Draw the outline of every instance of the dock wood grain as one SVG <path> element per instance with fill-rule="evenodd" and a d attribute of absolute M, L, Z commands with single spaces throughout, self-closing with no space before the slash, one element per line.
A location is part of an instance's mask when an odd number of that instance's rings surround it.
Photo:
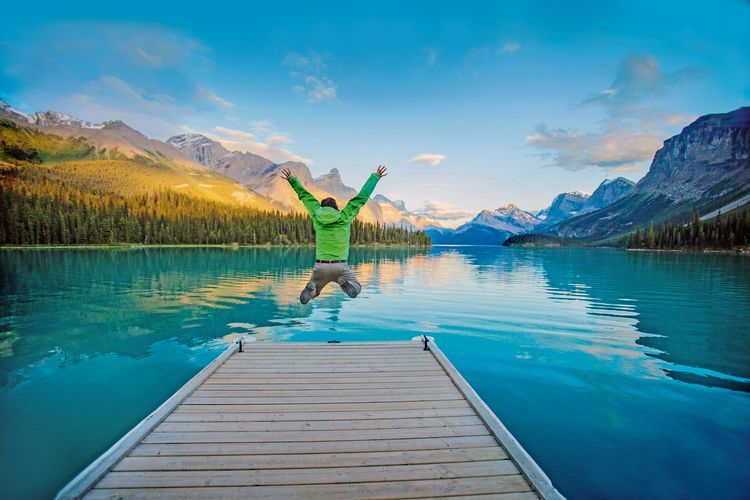
<path fill-rule="evenodd" d="M 562 498 L 547 477 L 432 341 L 426 351 L 420 341 L 351 343 L 246 343 L 242 353 L 234 344 L 59 492 L 58 499 L 167 498 L 365 498 L 370 499 L 493 496 L 509 499 Z"/>

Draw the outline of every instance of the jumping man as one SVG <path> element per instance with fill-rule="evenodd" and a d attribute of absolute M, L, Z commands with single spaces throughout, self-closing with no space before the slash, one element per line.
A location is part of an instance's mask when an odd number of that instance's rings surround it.
<path fill-rule="evenodd" d="M 282 178 L 288 180 L 311 217 L 316 235 L 316 261 L 310 280 L 300 295 L 300 302 L 305 305 L 313 298 L 318 296 L 325 285 L 333 281 L 337 282 L 345 293 L 353 298 L 361 292 L 361 285 L 347 264 L 350 241 L 350 231 L 352 222 L 373 192 L 379 179 L 387 175 L 387 168 L 381 165 L 368 179 L 359 193 L 340 211 L 334 198 L 325 198 L 319 202 L 312 194 L 307 191 L 297 178 L 287 168 L 281 171 Z"/>

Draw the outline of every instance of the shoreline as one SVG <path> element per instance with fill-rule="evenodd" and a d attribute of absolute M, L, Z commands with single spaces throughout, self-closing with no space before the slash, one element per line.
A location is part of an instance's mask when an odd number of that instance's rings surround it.
<path fill-rule="evenodd" d="M 625 250 L 635 252 L 660 252 L 683 253 L 712 254 L 717 254 L 740 255 L 750 256 L 750 249 L 743 247 L 739 247 L 734 249 L 705 249 L 701 250 L 693 249 L 658 249 L 636 248 L 625 248 Z"/>
<path fill-rule="evenodd" d="M 144 244 L 117 243 L 113 244 L 56 245 L 40 244 L 18 245 L 0 245 L 0 250 L 35 249 L 138 249 L 161 248 L 227 248 L 231 249 L 248 248 L 315 248 L 315 244 L 197 244 Z M 417 245 L 387 244 L 370 243 L 372 244 L 351 244 L 349 248 L 401 248 L 428 249 L 432 246 Z"/>

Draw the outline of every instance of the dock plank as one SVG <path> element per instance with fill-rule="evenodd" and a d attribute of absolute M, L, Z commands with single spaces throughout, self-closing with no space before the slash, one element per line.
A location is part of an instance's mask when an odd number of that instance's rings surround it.
<path fill-rule="evenodd" d="M 303 422 L 320 421 L 387 419 L 415 419 L 439 417 L 476 416 L 472 408 L 468 407 L 450 408 L 420 409 L 388 410 L 345 411 L 331 412 L 317 412 L 311 411 L 303 412 L 253 413 L 241 412 L 219 413 L 189 413 L 185 411 L 174 412 L 164 420 L 168 422 L 254 422 L 305 421 Z"/>
<path fill-rule="evenodd" d="M 421 341 L 359 343 L 252 343 L 233 351 L 205 369 L 201 380 L 182 390 L 179 402 L 130 433 L 126 445 L 115 446 L 64 489 L 58 498 L 328 498 L 411 498 L 491 496 L 524 500 L 536 498 L 540 490 L 528 480 L 529 474 L 499 442 L 484 406 L 478 414 L 473 392 L 469 393 L 436 353 L 424 350 Z M 545 498 L 562 498 L 550 495 L 547 487 Z"/>
<path fill-rule="evenodd" d="M 196 443 L 174 444 L 141 444 L 132 450 L 131 456 L 202 456 L 225 455 L 270 454 L 344 453 L 359 452 L 398 451 L 409 451 L 460 448 L 483 447 L 494 447 L 498 445 L 491 435 L 412 439 L 393 439 L 369 441 L 340 441 L 291 443 L 287 442 L 273 443 Z"/>
<path fill-rule="evenodd" d="M 416 481 L 398 481 L 363 483 L 348 483 L 317 485 L 233 487 L 167 488 L 94 489 L 89 496 L 92 500 L 117 498 L 140 499 L 164 498 L 169 499 L 209 498 L 240 499 L 250 498 L 261 499 L 297 498 L 312 499 L 378 499 L 442 497 L 464 495 L 489 495 L 502 493 L 530 491 L 531 487 L 522 475 L 518 474 L 477 478 L 435 479 Z"/>
<path fill-rule="evenodd" d="M 127 456 L 113 469 L 117 471 L 200 470 L 226 470 L 316 468 L 323 464 L 329 467 L 341 467 L 448 463 L 506 459 L 507 455 L 500 447 L 490 447 L 428 450 L 418 450 L 378 452 L 322 453 L 273 455 L 231 455 L 209 456 Z"/>
<path fill-rule="evenodd" d="M 496 460 L 430 464 L 392 465 L 368 466 L 284 469 L 257 469 L 166 471 L 114 471 L 107 475 L 99 484 L 99 488 L 159 488 L 217 486 L 269 486 L 388 481 L 403 481 L 433 479 L 497 476 L 519 473 L 510 460 Z"/>
<path fill-rule="evenodd" d="M 246 431 L 224 432 L 219 431 L 211 432 L 152 432 L 141 441 L 147 443 L 186 443 L 259 442 L 294 442 L 317 441 L 361 441 L 383 439 L 402 439 L 485 435 L 490 433 L 483 424 L 472 426 L 442 427 L 380 429 L 375 432 L 369 429 L 359 430 L 311 431 L 296 431 L 260 432 Z"/>
<path fill-rule="evenodd" d="M 347 420 L 292 421 L 270 422 L 266 421 L 244 422 L 177 422 L 165 421 L 156 428 L 154 432 L 201 432 L 222 431 L 226 432 L 249 431 L 263 431 L 267 432 L 290 431 L 337 430 L 359 430 L 366 429 L 371 430 L 397 428 L 456 426 L 473 426 L 482 425 L 482 421 L 477 416 L 463 416 L 461 417 L 428 417 L 424 418 Z"/>

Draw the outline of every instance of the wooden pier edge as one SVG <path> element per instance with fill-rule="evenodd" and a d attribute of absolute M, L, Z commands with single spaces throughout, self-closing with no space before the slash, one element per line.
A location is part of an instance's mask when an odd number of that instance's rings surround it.
<path fill-rule="evenodd" d="M 543 499 L 559 499 L 564 500 L 564 498 L 554 486 L 549 478 L 540 467 L 474 390 L 439 348 L 433 337 L 427 337 L 429 341 L 427 345 L 432 354 L 490 431 L 507 452 L 509 457 L 517 466 L 532 486 Z M 424 337 L 414 337 L 412 341 L 423 341 Z"/>
<path fill-rule="evenodd" d="M 241 336 L 234 341 L 215 359 L 200 371 L 167 400 L 134 427 L 118 441 L 75 477 L 59 491 L 55 498 L 57 500 L 75 500 L 80 499 L 129 452 L 207 379 L 228 359 L 240 348 L 242 342 L 248 340 Z"/>
<path fill-rule="evenodd" d="M 83 497 L 148 435 L 241 348 L 238 338 L 220 355 L 191 379 L 174 394 L 74 478 L 57 494 L 56 499 L 79 499 Z M 505 450 L 508 456 L 538 495 L 545 499 L 565 499 L 553 485 L 548 477 L 474 390 L 442 352 L 432 337 L 419 336 L 406 341 L 354 342 L 345 342 L 349 346 L 398 345 L 411 344 L 429 339 L 427 346 L 433 357 L 483 423 L 488 431 Z M 294 343 L 296 346 L 325 344 L 320 342 Z"/>

